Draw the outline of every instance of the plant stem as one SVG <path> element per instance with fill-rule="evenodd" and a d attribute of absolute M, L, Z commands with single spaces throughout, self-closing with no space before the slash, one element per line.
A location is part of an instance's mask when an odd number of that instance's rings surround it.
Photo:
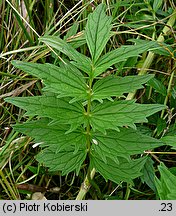
<path fill-rule="evenodd" d="M 168 105 L 167 104 L 169 98 L 172 85 L 173 77 L 174 79 L 175 69 L 171 74 L 171 75 L 168 86 L 167 90 L 167 94 L 164 101 L 164 105 Z M 161 117 L 162 119 L 164 115 L 164 110 L 162 110 Z"/>
<path fill-rule="evenodd" d="M 89 84 L 87 106 L 87 110 L 86 114 L 88 117 L 88 121 L 86 129 L 86 136 L 87 144 L 87 148 L 89 159 L 90 161 L 90 151 L 91 147 L 90 132 L 91 128 L 89 118 L 91 114 L 91 99 L 92 91 L 92 87 L 93 77 L 91 72 L 89 79 Z M 82 184 L 79 192 L 76 198 L 76 200 L 80 200 L 84 199 L 85 196 L 91 186 L 91 184 L 90 180 L 93 179 L 94 176 L 96 171 L 94 167 L 91 172 L 89 168 L 88 167 L 88 171 L 83 183 Z"/>
<path fill-rule="evenodd" d="M 92 88 L 91 90 L 92 86 L 92 80 L 90 77 L 89 84 L 89 88 L 88 92 L 89 90 L 88 96 L 87 107 L 87 111 L 88 121 L 86 130 L 87 142 L 87 149 L 89 154 L 90 150 L 91 144 L 90 137 L 90 128 L 91 130 L 90 125 L 89 118 L 91 114 L 90 115 L 91 111 L 91 94 Z"/>
<path fill-rule="evenodd" d="M 125 197 L 124 199 L 127 200 L 129 199 L 130 191 L 130 187 L 129 183 L 127 183 L 127 187 Z"/>
<path fill-rule="evenodd" d="M 89 179 L 88 175 L 90 175 L 90 177 L 92 180 L 94 176 L 96 171 L 95 172 L 95 168 L 94 167 L 90 173 L 87 173 L 87 174 L 84 181 L 81 186 L 80 190 L 76 198 L 76 200 L 83 200 L 86 194 L 91 186 L 91 184 L 89 180 L 87 179 Z"/>
<path fill-rule="evenodd" d="M 7 194 L 11 195 L 12 199 L 17 200 L 18 199 L 15 193 L 15 192 L 8 181 L 7 180 L 6 176 L 4 175 L 2 170 L 0 170 L 0 175 L 2 179 L 2 181 L 0 181 L 4 188 L 7 193 L 9 190 L 9 193 Z M 4 181 L 4 185 L 3 183 Z"/>

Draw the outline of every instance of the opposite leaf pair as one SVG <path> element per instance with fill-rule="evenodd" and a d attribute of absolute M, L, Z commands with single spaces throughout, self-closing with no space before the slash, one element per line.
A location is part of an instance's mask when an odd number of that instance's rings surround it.
<path fill-rule="evenodd" d="M 119 76 L 98 77 L 100 74 L 116 63 L 124 61 L 130 57 L 137 56 L 141 53 L 151 49 L 157 43 L 151 42 L 135 45 L 128 45 L 109 52 L 103 55 L 103 51 L 111 35 L 111 24 L 112 18 L 106 15 L 104 10 L 105 6 L 101 3 L 93 13 L 89 15 L 86 27 L 84 33 L 91 57 L 90 58 L 80 53 L 69 44 L 60 38 L 52 36 L 41 37 L 39 40 L 49 45 L 69 57 L 70 61 L 66 61 L 58 66 L 47 64 L 42 64 L 13 61 L 14 66 L 22 70 L 43 80 L 45 93 L 41 96 L 29 97 L 8 98 L 5 100 L 28 111 L 25 115 L 42 117 L 41 119 L 21 124 L 14 125 L 14 129 L 34 138 L 36 142 L 40 142 L 43 150 L 36 157 L 38 161 L 48 167 L 53 171 L 62 171 L 63 175 L 76 170 L 77 176 L 81 167 L 85 160 L 91 170 L 95 168 L 106 180 L 109 179 L 117 183 L 124 181 L 132 183 L 133 179 L 141 175 L 140 171 L 144 167 L 146 157 L 142 157 L 137 159 L 131 159 L 133 155 L 144 153 L 144 150 L 151 149 L 163 145 L 159 140 L 140 134 L 135 127 L 135 123 L 147 122 L 146 117 L 165 108 L 165 106 L 157 104 L 139 104 L 132 100 L 129 101 L 122 99 L 126 93 L 142 88 L 142 85 L 152 78 L 153 75 L 117 77 Z"/>

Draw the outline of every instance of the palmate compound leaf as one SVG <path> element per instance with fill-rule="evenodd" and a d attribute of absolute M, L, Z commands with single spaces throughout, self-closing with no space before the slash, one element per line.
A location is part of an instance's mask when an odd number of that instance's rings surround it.
<path fill-rule="evenodd" d="M 112 21 L 112 17 L 106 15 L 105 10 L 105 5 L 103 4 L 99 4 L 93 13 L 89 14 L 88 19 L 86 26 L 85 33 L 86 41 L 92 58 L 92 62 L 95 63 L 98 59 L 106 45 L 107 42 L 110 38 L 110 31 L 112 27 L 111 23 Z"/>
<path fill-rule="evenodd" d="M 26 115 L 30 116 L 34 116 L 37 115 L 40 117 L 46 117 L 50 118 L 55 121 L 60 123 L 61 124 L 67 124 L 71 125 L 69 132 L 77 128 L 77 127 L 85 122 L 85 118 L 83 114 L 84 112 L 84 108 L 81 103 L 77 102 L 75 102 L 71 104 L 69 103 L 70 99 L 71 98 L 64 98 L 60 99 L 55 96 L 51 96 L 48 95 L 44 96 L 24 97 L 16 97 L 6 98 L 5 101 L 13 104 L 27 111 Z"/>
<path fill-rule="evenodd" d="M 124 45 L 119 48 L 116 49 L 107 53 L 101 57 L 99 59 L 96 63 L 94 67 L 94 74 L 93 76 L 95 77 L 99 75 L 105 71 L 111 66 L 117 63 L 127 60 L 128 58 L 138 56 L 138 55 L 151 49 L 155 46 L 156 42 L 155 41 L 151 41 L 147 43 L 143 39 L 143 43 L 136 45 Z"/>
<path fill-rule="evenodd" d="M 13 125 L 13 128 L 17 131 L 27 135 L 35 139 L 35 143 L 37 144 L 38 143 L 42 148 L 46 147 L 50 147 L 50 150 L 54 150 L 52 151 L 58 153 L 58 152 L 70 147 L 70 146 L 75 147 L 75 153 L 77 153 L 78 149 L 83 147 L 86 143 L 86 138 L 84 132 L 80 129 L 79 128 L 73 132 L 68 133 L 70 134 L 65 134 L 68 129 L 69 129 L 68 125 L 58 124 L 50 124 L 51 120 L 52 119 L 43 118 L 38 120 L 37 120 L 20 124 Z"/>
<path fill-rule="evenodd" d="M 165 108 L 166 108 L 166 106 L 158 104 L 136 104 L 134 100 L 130 100 L 128 101 L 107 101 L 101 104 L 95 105 L 92 109 L 90 116 L 90 123 L 94 131 L 97 130 L 102 131 L 100 132 L 106 133 L 106 129 L 113 129 L 119 131 L 118 127 L 127 126 L 134 128 L 135 128 L 135 123 L 138 123 L 147 122 L 147 117 Z"/>
<path fill-rule="evenodd" d="M 120 131 L 118 132 L 114 130 L 107 130 L 107 134 L 105 135 L 99 132 L 92 132 L 91 136 L 92 142 L 92 147 L 94 150 L 96 155 L 97 153 L 101 159 L 106 163 L 107 161 L 107 157 L 112 158 L 110 159 L 115 161 L 114 162 L 118 163 L 118 159 L 119 157 L 124 158 L 128 160 L 130 160 L 130 156 L 138 154 L 143 154 L 145 150 L 147 150 L 155 148 L 163 145 L 164 144 L 160 141 L 149 136 L 144 135 L 140 133 L 136 130 L 129 128 L 120 128 Z"/>
<path fill-rule="evenodd" d="M 133 160 L 127 160 L 123 158 L 119 158 L 119 159 L 118 163 L 114 162 L 115 161 L 107 157 L 107 163 L 105 163 L 99 155 L 94 151 L 92 151 L 91 154 L 91 161 L 90 161 L 92 169 L 94 167 L 98 173 L 99 172 L 107 181 L 108 179 L 118 184 L 122 181 L 128 182 L 129 183 L 133 183 L 133 181 L 132 180 L 142 175 L 142 173 L 140 172 L 144 165 L 146 160 L 146 157 L 141 158 Z"/>
<path fill-rule="evenodd" d="M 93 89 L 92 99 L 95 100 L 101 100 L 110 97 L 114 96 L 119 97 L 123 95 L 125 93 L 132 92 L 138 89 L 143 88 L 142 84 L 146 83 L 148 81 L 152 78 L 153 78 L 153 75 L 143 75 L 139 76 L 129 76 L 121 77 L 109 76 L 98 81 L 94 84 Z"/>
<path fill-rule="evenodd" d="M 158 167 L 158 169 L 160 173 L 160 178 L 159 180 L 156 176 L 155 181 L 155 182 L 158 193 L 159 196 L 161 200 L 175 200 L 176 198 L 176 176 L 172 174 L 164 164 L 165 163 L 161 163 Z"/>
<path fill-rule="evenodd" d="M 36 156 L 36 159 L 42 164 L 49 168 L 50 171 L 62 171 L 63 175 L 67 174 L 72 171 L 76 171 L 78 175 L 80 168 L 82 164 L 85 159 L 87 153 L 86 150 L 86 139 L 84 133 L 79 129 L 66 135 L 65 133 L 68 129 L 68 125 L 60 125 L 56 124 L 54 125 L 50 125 L 50 119 L 41 119 L 39 120 L 33 121 L 21 124 L 17 124 L 13 126 L 15 130 L 25 134 L 34 138 L 37 143 L 44 149 Z"/>
<path fill-rule="evenodd" d="M 80 53 L 69 44 L 67 42 L 56 36 L 42 36 L 44 37 L 40 37 L 39 40 L 40 41 L 45 43 L 52 47 L 68 56 L 70 59 L 71 60 L 75 61 L 73 62 L 72 62 L 75 66 L 83 71 L 88 74 L 90 74 L 91 70 L 91 63 L 90 59 L 86 56 Z"/>
<path fill-rule="evenodd" d="M 44 81 L 45 86 L 44 90 L 54 93 L 58 94 L 57 97 L 73 97 L 72 101 L 74 101 L 87 98 L 87 86 L 84 77 L 80 71 L 74 66 L 69 63 L 63 64 L 62 63 L 62 67 L 58 67 L 52 64 L 41 64 L 28 62 L 16 61 L 12 61 L 12 64 L 16 67 L 28 73 L 28 74 L 36 76 Z"/>

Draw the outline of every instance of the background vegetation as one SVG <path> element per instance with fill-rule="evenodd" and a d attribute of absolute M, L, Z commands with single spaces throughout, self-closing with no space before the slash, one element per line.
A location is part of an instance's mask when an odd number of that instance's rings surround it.
<path fill-rule="evenodd" d="M 12 66 L 11 60 L 15 59 L 43 63 L 47 62 L 54 63 L 58 58 L 57 54 L 50 48 L 44 46 L 39 43 L 38 37 L 45 34 L 55 35 L 65 39 L 71 43 L 84 44 L 79 48 L 82 53 L 87 54 L 87 49 L 83 41 L 83 33 L 88 14 L 92 12 L 101 1 L 107 5 L 107 13 L 113 17 L 113 36 L 109 42 L 107 49 L 110 50 L 125 44 L 129 44 L 129 39 L 137 39 L 156 40 L 160 42 L 164 42 L 162 51 L 145 53 L 139 58 L 131 58 L 119 65 L 117 64 L 113 69 L 106 72 L 104 76 L 112 73 L 116 73 L 123 76 L 126 75 L 143 74 L 147 72 L 155 75 L 155 79 L 151 82 L 148 82 L 144 89 L 128 95 L 129 98 L 135 98 L 142 103 L 157 103 L 164 104 L 168 106 L 167 110 L 156 114 L 150 117 L 148 124 L 138 125 L 139 130 L 144 133 L 159 139 L 167 134 L 171 139 L 166 141 L 173 146 L 166 146 L 147 152 L 150 156 L 143 171 L 143 176 L 134 181 L 134 186 L 122 183 L 118 185 L 110 181 L 106 182 L 99 174 L 96 174 L 95 180 L 98 184 L 99 189 L 92 187 L 87 194 L 86 199 L 98 199 L 100 189 L 102 199 L 163 199 L 166 197 L 158 192 L 158 188 L 165 189 L 165 195 L 174 189 L 176 169 L 175 151 L 176 145 L 175 141 L 176 123 L 175 113 L 176 103 L 175 70 L 175 61 L 176 55 L 175 51 L 176 39 L 175 28 L 176 6 L 173 0 L 147 0 L 143 1 L 139 0 L 128 0 L 118 1 L 114 0 L 98 1 L 58 1 L 50 0 L 42 1 L 26 0 L 22 1 L 10 0 L 2 1 L 0 3 L 0 115 L 0 199 L 31 199 L 31 195 L 37 195 L 33 192 L 42 192 L 43 194 L 38 194 L 40 200 L 44 196 L 48 199 L 75 199 L 79 191 L 81 184 L 86 176 L 83 168 L 77 178 L 73 172 L 65 177 L 61 177 L 60 173 L 51 173 L 37 163 L 34 157 L 40 150 L 40 148 L 33 148 L 33 140 L 12 130 L 11 125 L 20 122 L 26 121 L 23 110 L 15 107 L 4 102 L 4 98 L 10 96 L 28 96 L 41 94 L 42 82 L 33 77 L 26 74 Z M 156 175 L 161 181 L 154 181 Z M 161 162 L 165 163 L 160 165 L 158 171 L 158 166 Z M 168 179 L 173 180 L 168 183 Z"/>

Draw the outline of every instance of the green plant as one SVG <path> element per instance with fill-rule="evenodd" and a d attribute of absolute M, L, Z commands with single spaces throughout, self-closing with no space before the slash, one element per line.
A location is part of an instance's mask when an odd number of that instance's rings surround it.
<path fill-rule="evenodd" d="M 39 40 L 69 57 L 69 60 L 64 58 L 59 61 L 59 65 L 30 63 L 18 61 L 11 61 L 15 67 L 20 69 L 43 80 L 45 86 L 43 96 L 6 98 L 5 102 L 9 102 L 27 111 L 26 115 L 36 117 L 36 120 L 31 121 L 21 124 L 17 124 L 13 126 L 15 130 L 35 138 L 35 142 L 39 144 L 42 150 L 36 157 L 39 162 L 47 167 L 52 171 L 62 171 L 62 176 L 72 171 L 76 171 L 77 176 L 82 166 L 87 169 L 87 175 L 77 198 L 82 200 L 91 184 L 98 188 L 92 179 L 96 170 L 107 180 L 109 179 L 117 183 L 124 181 L 132 184 L 134 179 L 141 175 L 141 171 L 146 161 L 146 156 L 142 157 L 137 155 L 145 153 L 143 151 L 163 145 L 161 141 L 142 134 L 136 130 L 136 123 L 147 122 L 147 117 L 165 108 L 165 105 L 155 104 L 140 104 L 133 100 L 125 100 L 125 94 L 144 87 L 142 85 L 151 79 L 154 75 L 128 76 L 122 77 L 115 75 L 110 75 L 106 77 L 100 76 L 104 72 L 113 65 L 124 61 L 131 57 L 134 57 L 156 46 L 156 42 L 150 42 L 140 41 L 140 43 L 135 45 L 126 45 L 112 51 L 105 53 L 105 47 L 111 36 L 112 18 L 105 15 L 105 6 L 101 3 L 93 13 L 89 15 L 84 34 L 87 45 L 90 53 L 90 58 L 80 53 L 68 43 L 56 36 L 48 36 L 40 37 Z"/>
<path fill-rule="evenodd" d="M 155 179 L 155 183 L 159 197 L 162 200 L 175 200 L 176 198 L 176 176 L 170 172 L 168 168 L 163 164 L 165 163 L 161 163 L 158 167 L 160 174 L 160 178 L 159 180 L 156 176 Z"/>

